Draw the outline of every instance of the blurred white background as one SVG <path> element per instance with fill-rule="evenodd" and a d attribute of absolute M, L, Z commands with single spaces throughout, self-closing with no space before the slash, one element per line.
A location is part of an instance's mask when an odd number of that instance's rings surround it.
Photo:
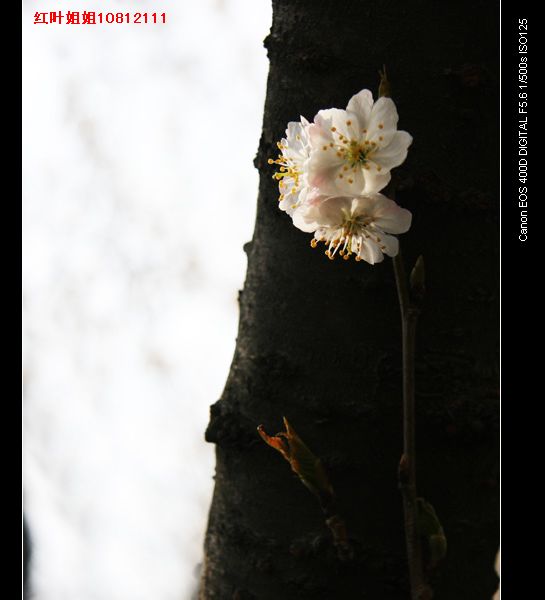
<path fill-rule="evenodd" d="M 213 481 L 213 447 L 204 442 L 209 406 L 220 397 L 234 349 L 237 323 L 237 291 L 242 287 L 246 263 L 242 246 L 252 235 L 258 179 L 252 163 L 259 142 L 268 63 L 262 42 L 271 24 L 270 0 L 25 0 L 23 13 L 24 315 L 24 502 L 34 544 L 32 582 L 35 600 L 185 600 L 194 592 Z M 168 24 L 34 25 L 35 11 L 166 12 Z"/>

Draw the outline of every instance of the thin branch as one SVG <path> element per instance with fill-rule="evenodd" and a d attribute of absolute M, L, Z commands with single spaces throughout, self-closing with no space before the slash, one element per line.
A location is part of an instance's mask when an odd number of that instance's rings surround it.
<path fill-rule="evenodd" d="M 419 308 L 412 303 L 404 264 L 400 251 L 393 261 L 394 269 L 402 322 L 403 384 L 403 434 L 404 438 L 403 451 L 399 467 L 399 483 L 403 499 L 406 542 L 410 580 L 411 594 L 411 600 L 429 600 L 433 597 L 431 587 L 427 584 L 423 571 L 421 546 L 418 530 L 418 512 L 416 482 L 415 423 L 415 344 L 416 330 Z"/>
<path fill-rule="evenodd" d="M 404 263 L 401 254 L 401 248 L 398 253 L 393 259 L 394 270 L 399 301 L 403 326 L 405 318 L 410 306 L 410 299 L 406 273 Z"/>

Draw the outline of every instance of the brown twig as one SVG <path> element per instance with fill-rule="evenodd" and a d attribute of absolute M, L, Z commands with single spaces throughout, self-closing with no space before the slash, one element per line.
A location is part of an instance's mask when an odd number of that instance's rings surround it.
<path fill-rule="evenodd" d="M 403 498 L 405 530 L 411 592 L 411 600 L 430 600 L 432 596 L 432 590 L 425 580 L 422 562 L 422 552 L 417 523 L 418 513 L 416 483 L 415 436 L 415 340 L 417 320 L 420 310 L 418 306 L 412 301 L 402 257 L 400 251 L 393 260 L 394 270 L 401 314 L 402 327 L 403 381 L 403 453 L 399 466 L 399 484 Z"/>

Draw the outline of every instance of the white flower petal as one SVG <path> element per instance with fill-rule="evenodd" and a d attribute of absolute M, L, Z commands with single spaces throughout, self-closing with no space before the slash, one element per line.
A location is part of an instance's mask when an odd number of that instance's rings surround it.
<path fill-rule="evenodd" d="M 311 123 L 307 129 L 307 133 L 311 151 L 331 142 L 331 132 L 325 129 L 319 125 L 315 123 Z"/>
<path fill-rule="evenodd" d="M 366 195 L 354 196 L 352 204 L 352 214 L 356 216 L 361 216 L 374 217 L 375 213 L 383 206 L 389 206 L 388 202 L 393 202 L 382 194 L 377 193 L 364 194 Z"/>
<path fill-rule="evenodd" d="M 355 114 L 358 120 L 361 130 L 366 129 L 369 123 L 370 118 L 373 105 L 373 96 L 370 90 L 365 89 L 362 90 L 351 98 L 347 106 L 347 111 Z"/>
<path fill-rule="evenodd" d="M 285 198 L 279 202 L 279 208 L 284 211 L 289 215 L 292 216 L 297 208 L 297 200 L 294 196 L 290 196 Z"/>
<path fill-rule="evenodd" d="M 308 166 L 308 173 L 307 177 L 309 186 L 319 189 L 322 194 L 327 195 L 332 195 L 340 192 L 337 183 L 338 174 L 344 163 L 340 162 L 338 159 L 331 163 L 328 163 L 319 156 L 311 156 Z"/>
<path fill-rule="evenodd" d="M 390 142 L 396 131 L 398 119 L 398 114 L 394 103 L 390 98 L 382 97 L 377 100 L 373 106 L 367 128 L 366 139 L 375 142 L 380 146 L 387 146 Z"/>
<path fill-rule="evenodd" d="M 318 112 L 314 119 L 315 123 L 329 139 L 337 145 L 341 143 L 341 136 L 351 139 L 359 139 L 362 135 L 362 129 L 358 118 L 355 113 L 339 109 L 326 109 Z"/>
<path fill-rule="evenodd" d="M 366 239 L 361 246 L 359 254 L 360 258 L 361 258 L 372 265 L 383 261 L 384 256 L 377 243 L 370 239 Z"/>
<path fill-rule="evenodd" d="M 378 228 L 387 233 L 399 234 L 404 233 L 410 229 L 412 219 L 412 215 L 410 211 L 401 207 L 391 200 L 383 196 L 380 200 L 376 201 L 371 213 L 375 224 Z"/>
<path fill-rule="evenodd" d="M 297 134 L 301 134 L 302 130 L 302 126 L 300 122 L 289 122 L 286 129 L 286 135 L 288 139 L 293 139 Z"/>
<path fill-rule="evenodd" d="M 299 122 L 289 122 L 286 131 L 286 139 L 282 139 L 282 144 L 284 147 L 283 154 L 300 162 L 306 158 L 309 152 L 308 147 L 309 145 L 307 129 Z"/>
<path fill-rule="evenodd" d="M 336 167 L 333 178 L 334 187 L 330 193 L 333 194 L 339 194 L 358 195 L 362 193 L 366 184 L 363 173 L 361 168 L 349 169 L 345 170 L 347 166 L 344 162 Z"/>
<path fill-rule="evenodd" d="M 381 191 L 391 180 L 391 173 L 387 170 L 384 169 L 379 172 L 374 164 L 371 163 L 369 169 L 364 169 L 365 186 L 361 193 L 364 194 L 370 194 Z"/>
<path fill-rule="evenodd" d="M 309 233 L 315 232 L 321 225 L 314 219 L 317 215 L 316 211 L 310 214 L 304 207 L 300 207 L 292 213 L 292 218 L 294 226 L 303 231 Z"/>
<path fill-rule="evenodd" d="M 393 257 L 397 255 L 399 251 L 399 242 L 397 238 L 386 234 L 383 234 L 379 236 L 381 240 L 380 244 L 385 248 L 381 248 L 382 252 L 388 256 Z"/>
<path fill-rule="evenodd" d="M 326 198 L 316 207 L 319 211 L 321 225 L 340 226 L 346 217 L 351 214 L 352 198 L 348 196 L 335 196 Z"/>
<path fill-rule="evenodd" d="M 370 217 L 372 220 L 375 228 L 387 233 L 404 233 L 410 228 L 412 215 L 408 210 L 401 207 L 392 200 L 379 193 L 361 195 L 354 198 L 352 206 L 352 215 Z"/>
<path fill-rule="evenodd" d="M 404 131 L 397 131 L 393 136 L 391 141 L 387 146 L 379 148 L 372 156 L 372 161 L 383 168 L 389 170 L 403 163 L 407 156 L 408 148 L 412 142 L 412 136 Z"/>
<path fill-rule="evenodd" d="M 319 111 L 314 118 L 314 123 L 330 136 L 331 132 L 331 126 L 340 125 L 346 121 L 347 117 L 346 111 L 341 109 L 332 108 L 330 109 L 324 109 Z"/>

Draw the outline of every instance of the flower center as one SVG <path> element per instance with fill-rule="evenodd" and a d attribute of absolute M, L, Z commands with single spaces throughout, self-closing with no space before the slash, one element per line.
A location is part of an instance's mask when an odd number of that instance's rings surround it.
<path fill-rule="evenodd" d="M 363 143 L 359 143 L 355 140 L 350 140 L 349 144 L 345 147 L 341 147 L 340 151 L 346 161 L 353 167 L 359 164 L 364 165 L 367 161 L 367 157 L 371 152 L 371 148 Z"/>
<path fill-rule="evenodd" d="M 337 156 L 345 161 L 354 171 L 358 167 L 369 169 L 368 161 L 370 160 L 373 154 L 377 149 L 377 143 L 368 140 L 362 141 L 351 139 L 349 140 L 345 137 L 341 135 L 339 144 L 337 147 Z"/>
<path fill-rule="evenodd" d="M 273 174 L 273 179 L 279 180 L 279 186 L 281 193 L 279 197 L 279 201 L 284 200 L 285 196 L 290 194 L 294 194 L 300 189 L 300 178 L 302 173 L 292 158 L 287 157 L 282 153 L 287 147 L 279 142 L 276 144 L 281 151 L 276 159 L 268 159 L 268 164 L 275 164 L 279 166 L 279 170 Z"/>
<path fill-rule="evenodd" d="M 344 171 L 350 168 L 355 172 L 357 167 L 362 167 L 367 170 L 371 168 L 368 163 L 371 159 L 373 155 L 379 147 L 376 141 L 366 140 L 350 139 L 338 132 L 336 127 L 331 127 L 331 132 L 338 138 L 335 143 L 336 151 L 337 156 L 345 161 L 349 165 L 344 167 Z M 377 164 L 377 170 L 379 171 L 383 168 Z M 367 129 L 362 132 L 367 135 Z M 343 178 L 342 172 L 338 178 Z M 378 139 L 382 141 L 382 135 Z M 351 123 L 349 120 L 347 124 Z"/>
<path fill-rule="evenodd" d="M 351 216 L 347 215 L 341 226 L 330 231 L 323 232 L 320 238 L 315 237 L 310 241 L 311 247 L 316 248 L 319 242 L 322 242 L 328 246 L 324 254 L 333 261 L 337 252 L 344 260 L 348 260 L 353 253 L 357 262 L 361 260 L 360 253 L 364 242 L 367 238 L 378 244 L 381 250 L 385 250 L 387 247 L 383 245 L 380 237 L 373 224 L 374 219 L 365 215 Z"/>

